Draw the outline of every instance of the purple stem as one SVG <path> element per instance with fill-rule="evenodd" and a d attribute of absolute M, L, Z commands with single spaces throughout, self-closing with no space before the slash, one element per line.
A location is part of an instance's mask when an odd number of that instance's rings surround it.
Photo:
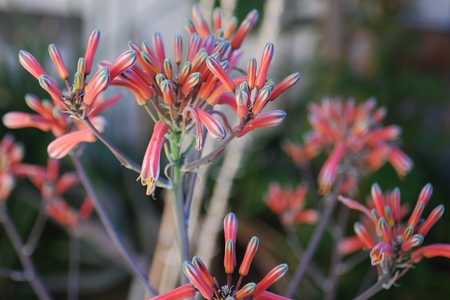
<path fill-rule="evenodd" d="M 320 217 L 320 222 L 316 227 L 314 231 L 313 235 L 298 265 L 297 270 L 294 275 L 288 287 L 287 296 L 290 298 L 294 297 L 301 282 L 303 280 L 309 265 L 316 251 L 325 232 L 337 203 L 337 197 L 340 190 L 341 183 L 342 179 L 338 178 L 333 191 L 326 197 L 325 202 L 325 207 L 323 212 Z"/>
<path fill-rule="evenodd" d="M 26 254 L 23 250 L 24 246 L 16 227 L 9 216 L 6 207 L 5 202 L 0 205 L 0 220 L 3 224 L 7 235 L 11 242 L 19 258 L 24 269 L 24 274 L 27 280 L 30 284 L 38 297 L 42 300 L 50 300 L 52 299 L 50 295 L 40 279 L 37 274 L 37 272 L 33 263 L 30 256 Z"/>
<path fill-rule="evenodd" d="M 108 235 L 121 255 L 125 260 L 136 277 L 139 279 L 146 289 L 147 293 L 152 294 L 150 295 L 154 296 L 158 295 L 156 289 L 151 285 L 149 280 L 145 274 L 139 268 L 137 264 L 135 259 L 130 255 L 128 250 L 119 236 L 114 227 L 102 204 L 99 200 L 85 171 L 83 166 L 80 161 L 79 158 L 72 154 L 71 157 L 78 175 L 81 183 L 85 189 L 87 193 L 92 200 L 97 213 Z"/>

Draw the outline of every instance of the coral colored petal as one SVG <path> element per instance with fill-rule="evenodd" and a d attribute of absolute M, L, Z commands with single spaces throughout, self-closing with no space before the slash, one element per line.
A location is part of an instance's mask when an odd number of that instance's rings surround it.
<path fill-rule="evenodd" d="M 80 130 L 69 133 L 61 136 L 56 139 L 48 145 L 47 150 L 51 158 L 59 159 L 65 156 L 79 144 L 83 142 L 93 142 L 96 140 L 94 136 L 89 129 L 83 129 L 85 130 Z"/>

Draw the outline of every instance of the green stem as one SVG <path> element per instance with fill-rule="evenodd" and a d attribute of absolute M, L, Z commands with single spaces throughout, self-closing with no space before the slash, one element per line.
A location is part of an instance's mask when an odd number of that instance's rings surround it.
<path fill-rule="evenodd" d="M 189 260 L 189 244 L 187 230 L 187 226 L 185 214 L 184 209 L 184 201 L 185 197 L 183 189 L 183 175 L 181 171 L 181 167 L 177 166 L 174 170 L 174 180 L 175 202 L 173 206 L 175 210 L 175 214 L 177 222 L 178 233 L 179 237 L 180 248 L 180 252 L 181 262 Z"/>
<path fill-rule="evenodd" d="M 174 163 L 172 176 L 174 196 L 172 206 L 174 210 L 174 216 L 176 221 L 176 225 L 178 233 L 178 239 L 181 263 L 182 262 L 189 260 L 189 243 L 187 226 L 187 222 L 184 209 L 185 197 L 183 186 L 183 178 L 182 165 L 183 157 L 181 151 L 181 132 L 177 131 L 172 131 L 168 136 L 170 151 L 170 158 Z"/>

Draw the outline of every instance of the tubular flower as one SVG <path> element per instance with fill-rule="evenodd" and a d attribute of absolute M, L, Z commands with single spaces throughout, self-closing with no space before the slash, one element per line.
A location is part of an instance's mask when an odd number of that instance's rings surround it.
<path fill-rule="evenodd" d="M 49 147 L 49 155 L 54 158 L 60 158 L 64 156 L 81 142 L 95 142 L 95 137 L 82 122 L 87 119 L 93 123 L 97 130 L 102 131 L 102 120 L 98 115 L 104 110 L 116 104 L 119 98 L 115 97 L 104 101 L 101 95 L 114 79 L 124 72 L 135 63 L 136 55 L 135 51 L 126 51 L 113 62 L 107 66 L 101 66 L 90 76 L 100 36 L 99 31 L 93 31 L 90 35 L 84 57 L 79 58 L 73 78 L 73 83 L 69 82 L 70 73 L 57 47 L 53 44 L 49 45 L 49 54 L 59 76 L 64 83 L 63 90 L 30 53 L 24 50 L 19 50 L 19 62 L 26 70 L 38 80 L 40 85 L 50 96 L 53 102 L 42 101 L 33 96 L 28 96 L 26 100 L 28 105 L 37 114 L 31 114 L 19 112 L 12 112 L 5 115 L 3 121 L 7 127 L 12 128 L 34 127 L 44 131 L 51 131 L 57 138 Z M 64 137 L 63 136 L 71 133 L 71 135 Z"/>
<path fill-rule="evenodd" d="M 423 187 L 415 206 L 409 217 L 405 218 L 407 208 L 401 205 L 399 189 L 396 189 L 389 193 L 383 193 L 378 185 L 372 185 L 371 200 L 368 207 L 364 206 L 357 201 L 340 196 L 340 201 L 348 207 L 364 214 L 364 223 L 356 223 L 354 227 L 356 236 L 344 240 L 340 247 L 342 253 L 347 253 L 364 248 L 370 250 L 370 256 L 372 265 L 377 267 L 380 274 L 393 274 L 400 269 L 408 268 L 422 259 L 437 256 L 450 257 L 450 244 L 435 244 L 428 246 L 422 246 L 425 237 L 433 226 L 437 223 L 444 213 L 444 205 L 439 205 L 432 210 L 427 217 L 423 217 L 424 211 L 432 193 L 432 187 L 429 183 Z"/>
<path fill-rule="evenodd" d="M 242 136 L 255 129 L 273 127 L 279 125 L 285 117 L 286 113 L 280 110 L 274 110 L 270 112 L 262 112 L 268 103 L 275 100 L 284 92 L 291 87 L 298 81 L 300 77 L 298 73 L 291 74 L 276 86 L 268 78 L 268 72 L 273 57 L 274 49 L 273 44 L 269 43 L 265 47 L 261 58 L 259 70 L 257 70 L 257 63 L 256 59 L 251 59 L 248 65 L 247 76 L 240 80 L 239 84 L 232 80 L 226 69 L 213 57 L 207 58 L 207 65 L 209 69 L 222 84 L 218 91 L 214 92 L 219 96 L 217 99 L 223 99 L 234 95 L 235 102 L 232 106 L 236 113 L 240 121 L 238 126 L 233 130 L 238 136 Z M 215 101 L 214 97 L 209 101 Z"/>
<path fill-rule="evenodd" d="M 147 147 L 142 164 L 140 178 L 142 184 L 147 186 L 146 194 L 148 195 L 153 194 L 156 186 L 156 182 L 159 177 L 160 171 L 160 160 L 162 148 L 166 140 L 165 136 L 169 130 L 169 126 L 165 123 L 159 120 L 154 127 L 153 132 Z"/>
<path fill-rule="evenodd" d="M 3 116 L 3 122 L 5 126 L 12 129 L 25 128 L 35 128 L 45 132 L 50 132 L 57 138 L 48 145 L 48 152 L 50 157 L 58 159 L 63 157 L 81 143 L 88 142 L 95 142 L 96 138 L 89 128 L 79 119 L 72 118 L 66 114 L 56 105 L 48 101 L 40 99 L 33 95 L 26 95 L 25 100 L 28 107 L 35 113 L 15 112 L 9 112 Z M 104 118 L 99 115 L 109 108 L 113 106 L 121 99 L 118 95 L 107 99 L 99 98 L 92 107 L 88 116 L 98 131 L 103 131 L 104 123 Z"/>
<path fill-rule="evenodd" d="M 37 79 L 42 88 L 48 92 L 52 99 L 55 106 L 77 118 L 83 119 L 90 114 L 91 110 L 95 109 L 94 103 L 100 94 L 110 85 L 110 81 L 133 65 L 136 59 L 136 54 L 132 51 L 128 51 L 119 56 L 116 61 L 108 67 L 100 66 L 96 72 L 89 78 L 87 78 L 91 71 L 100 36 L 99 31 L 93 31 L 90 35 L 84 57 L 79 58 L 73 78 L 72 84 L 69 83 L 70 73 L 57 47 L 53 44 L 49 45 L 49 55 L 54 65 L 59 76 L 64 82 L 64 89 L 61 89 L 55 80 L 49 76 L 36 59 L 28 52 L 24 50 L 19 50 L 19 62 L 27 71 Z"/>
<path fill-rule="evenodd" d="M 15 178 L 18 174 L 17 173 L 18 168 L 20 168 L 22 164 L 21 162 L 23 158 L 24 154 L 23 147 L 19 144 L 15 142 L 13 136 L 9 135 L 5 135 L 0 142 L 0 202 L 3 202 L 7 199 L 15 185 Z"/>
<path fill-rule="evenodd" d="M 302 166 L 322 152 L 328 153 L 329 155 L 320 172 L 318 181 L 322 193 L 328 193 L 335 182 L 338 174 L 347 161 L 347 166 L 358 172 L 345 172 L 344 176 L 343 185 L 347 191 L 341 191 L 346 193 L 356 187 L 358 177 L 352 174 L 359 173 L 363 174 L 377 170 L 386 162 L 390 163 L 401 177 L 406 175 L 412 167 L 412 162 L 408 156 L 398 148 L 397 143 L 401 133 L 399 128 L 393 125 L 387 126 L 382 125 L 385 114 L 384 108 L 377 108 L 373 99 L 357 105 L 353 100 L 343 101 L 339 99 L 325 99 L 319 104 L 312 104 L 309 109 L 309 122 L 313 129 L 307 133 L 304 145 L 287 144 L 285 149 L 296 163 Z"/>
<path fill-rule="evenodd" d="M 279 184 L 271 184 L 266 198 L 266 204 L 274 213 L 278 215 L 281 221 L 285 224 L 314 224 L 318 218 L 318 214 L 316 210 L 312 209 L 305 209 L 304 206 L 308 189 L 306 185 L 302 184 L 294 189 L 283 189 Z"/>
<path fill-rule="evenodd" d="M 45 205 L 46 211 L 49 217 L 64 226 L 71 228 L 76 227 L 80 221 L 89 218 L 93 211 L 93 203 L 87 196 L 82 202 L 78 209 L 70 206 L 65 198 L 65 193 L 79 185 L 79 180 L 77 175 L 72 172 L 60 173 L 60 166 L 58 160 L 51 159 L 47 161 L 47 166 L 43 166 L 28 164 L 21 164 L 16 171 L 19 176 L 27 177 L 40 192 Z"/>
<path fill-rule="evenodd" d="M 276 98 L 297 81 L 299 75 L 291 76 L 275 87 L 267 78 L 268 71 L 273 54 L 273 44 L 268 44 L 264 51 L 259 72 L 256 68 L 256 61 L 252 60 L 252 67 L 248 76 L 231 77 L 239 61 L 241 54 L 240 48 L 244 40 L 255 25 L 259 14 L 255 11 L 250 12 L 240 25 L 224 20 L 219 9 L 215 11 L 211 22 L 204 17 L 199 6 L 193 6 L 192 18 L 187 27 L 189 38 L 185 42 L 180 35 L 176 35 L 173 42 L 173 57 L 169 57 L 166 45 L 160 32 L 154 35 L 152 43 L 129 44 L 129 48 L 136 53 L 137 63 L 111 81 L 113 85 L 126 87 L 135 97 L 137 104 L 156 111 L 159 120 L 170 121 L 172 129 L 188 132 L 192 129 L 197 141 L 197 148 L 201 148 L 206 132 L 212 137 L 221 140 L 229 137 L 240 136 L 256 128 L 277 126 L 287 114 L 278 110 L 266 113 L 260 113 L 266 104 Z M 227 118 L 215 109 L 221 105 L 229 106 L 239 114 L 239 124 L 232 128 Z M 250 79 L 250 89 L 246 90 L 239 87 Z M 242 104 L 243 97 L 249 100 Z M 245 91 L 249 95 L 243 95 Z"/>
<path fill-rule="evenodd" d="M 209 271 L 207 267 L 199 257 L 194 257 L 191 262 L 184 262 L 183 271 L 190 282 L 165 294 L 156 297 L 151 299 L 178 300 L 193 298 L 193 287 L 199 293 L 203 299 L 235 299 L 239 300 L 248 299 L 289 299 L 267 291 L 271 286 L 285 275 L 288 269 L 287 264 L 281 264 L 275 267 L 268 273 L 257 283 L 251 282 L 244 284 L 244 278 L 248 275 L 250 267 L 258 249 L 260 240 L 256 237 L 252 237 L 249 242 L 241 263 L 240 267 L 237 269 L 236 256 L 237 218 L 232 212 L 224 218 L 225 253 L 224 258 L 224 267 L 227 281 L 224 285 L 220 285 L 216 279 Z M 236 272 L 238 278 L 235 283 L 232 281 Z"/>

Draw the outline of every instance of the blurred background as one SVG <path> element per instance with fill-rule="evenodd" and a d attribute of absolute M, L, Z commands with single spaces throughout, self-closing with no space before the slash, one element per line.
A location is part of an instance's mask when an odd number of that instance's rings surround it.
<path fill-rule="evenodd" d="M 263 204 L 269 183 L 275 181 L 287 186 L 296 186 L 304 177 L 283 151 L 282 146 L 287 141 L 301 142 L 308 125 L 306 116 L 308 104 L 327 96 L 354 97 L 358 102 L 373 97 L 388 110 L 386 122 L 403 128 L 402 147 L 412 158 L 415 164 L 413 171 L 400 180 L 388 165 L 363 181 L 359 199 L 364 199 L 372 182 L 379 182 L 384 189 L 401 187 L 403 200 L 413 204 L 424 183 L 431 182 L 435 190 L 430 206 L 442 203 L 447 206 L 450 190 L 450 0 L 382 0 L 378 1 L 346 0 L 226 0 L 222 1 L 200 1 L 206 11 L 222 3 L 229 12 L 233 10 L 240 21 L 254 7 L 261 12 L 261 21 L 245 47 L 244 60 L 254 54 L 259 57 L 265 41 L 275 42 L 274 68 L 271 75 L 275 81 L 292 72 L 301 71 L 302 81 L 278 103 L 289 115 L 281 127 L 256 134 L 232 144 L 221 161 L 208 169 L 202 168 L 199 174 L 199 185 L 194 195 L 195 216 L 199 215 L 200 224 L 192 224 L 194 251 L 203 257 L 221 274 L 222 240 L 220 224 L 225 211 L 234 210 L 239 216 L 241 228 L 239 239 L 243 248 L 251 233 L 261 236 L 263 245 L 253 276 L 260 275 L 279 261 L 287 261 L 294 268 L 298 260 L 283 237 L 285 233 L 276 216 Z M 127 47 L 127 42 L 149 40 L 154 32 L 160 31 L 169 46 L 176 32 L 183 32 L 194 1 L 164 0 L 97 1 L 41 0 L 0 0 L 0 115 L 12 110 L 28 111 L 23 98 L 27 92 L 46 97 L 37 82 L 17 64 L 17 53 L 20 48 L 30 51 L 51 71 L 46 45 L 54 43 L 60 48 L 68 66 L 74 66 L 78 56 L 83 54 L 87 36 L 95 27 L 101 30 L 102 36 L 97 58 L 112 59 Z M 106 204 L 117 228 L 136 252 L 141 254 L 143 264 L 148 265 L 153 261 L 151 273 L 159 288 L 164 291 L 174 284 L 173 270 L 178 268 L 173 244 L 174 234 L 169 212 L 164 207 L 164 193 L 158 193 L 156 201 L 146 198 L 133 173 L 123 170 L 100 144 L 87 146 L 84 161 L 102 199 Z M 114 253 L 100 249 L 81 233 L 81 258 L 80 299 L 139 299 L 140 288 L 128 274 L 120 258 Z M 33 260 L 56 299 L 65 299 L 71 238 L 60 226 L 50 221 L 46 226 Z M 447 300 L 450 291 L 450 260 L 433 259 L 420 264 L 400 281 L 397 287 L 378 295 L 375 299 L 422 299 L 429 296 Z M 106 115 L 108 122 L 106 133 L 118 147 L 139 162 L 145 149 L 152 125 L 123 90 L 126 99 Z M 39 210 L 40 196 L 28 182 L 21 181 L 8 202 L 8 207 L 23 237 L 30 233 Z M 367 259 L 342 277 L 337 299 L 349 299 L 376 279 Z M 26 162 L 46 164 L 46 146 L 52 137 L 37 130 L 25 129 L 12 132 L 26 147 Z M 0 277 L 0 299 L 34 299 L 32 291 L 27 284 Z M 20 264 L 4 234 L 0 231 L 0 268 L 20 269 Z M 426 243 L 450 242 L 450 215 L 446 214 L 426 239 Z M 326 237 L 316 257 L 317 265 L 327 270 L 330 241 Z M 300 290 L 300 299 L 322 299 L 322 294 L 310 283 L 306 282 Z M 298 227 L 298 238 L 306 244 L 314 227 L 304 224 Z M 286 279 L 276 286 L 277 291 L 284 291 L 287 285 Z M 320 200 L 313 197 L 308 198 L 308 206 L 313 206 Z M 319 159 L 312 167 L 316 173 L 323 160 Z M 63 161 L 64 169 L 71 170 L 70 162 Z M 8 132 L 1 124 L 1 136 Z"/>

